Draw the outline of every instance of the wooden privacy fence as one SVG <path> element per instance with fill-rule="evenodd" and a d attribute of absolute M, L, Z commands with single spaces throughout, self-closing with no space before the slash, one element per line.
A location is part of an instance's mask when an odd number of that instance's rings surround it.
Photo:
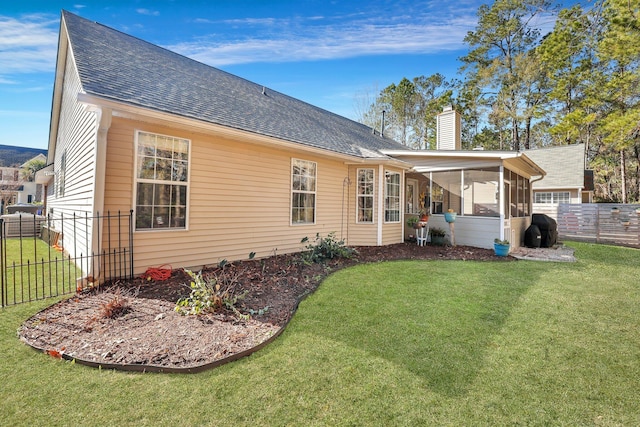
<path fill-rule="evenodd" d="M 633 247 L 640 247 L 640 205 L 626 204 L 559 204 L 557 219 L 559 238 L 564 239 Z"/>

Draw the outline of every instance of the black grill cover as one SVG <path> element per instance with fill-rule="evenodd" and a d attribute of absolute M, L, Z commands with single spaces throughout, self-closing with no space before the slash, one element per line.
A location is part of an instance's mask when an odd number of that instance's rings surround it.
<path fill-rule="evenodd" d="M 540 230 L 537 225 L 531 224 L 525 232 L 525 246 L 529 248 L 539 248 L 541 244 L 541 234 Z"/>
<path fill-rule="evenodd" d="M 557 222 L 552 218 L 544 214 L 532 214 L 532 225 L 536 225 L 539 229 L 541 234 L 541 240 L 540 247 L 551 247 L 557 243 Z"/>

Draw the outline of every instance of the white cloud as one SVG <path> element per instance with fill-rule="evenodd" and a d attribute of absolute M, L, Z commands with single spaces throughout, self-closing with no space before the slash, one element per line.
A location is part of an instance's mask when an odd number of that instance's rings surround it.
<path fill-rule="evenodd" d="M 154 16 L 159 16 L 160 14 L 160 12 L 159 11 L 155 11 L 143 8 L 139 8 L 135 10 L 137 11 L 136 12 L 143 15 Z"/>
<path fill-rule="evenodd" d="M 371 55 L 406 54 L 426 54 L 463 48 L 462 39 L 476 24 L 475 17 L 450 18 L 444 22 L 434 19 L 404 23 L 389 19 L 382 23 L 364 20 L 334 25 L 322 25 L 301 27 L 280 25 L 276 33 L 267 32 L 258 37 L 222 42 L 206 38 L 172 45 L 167 48 L 202 62 L 215 66 L 220 66 L 256 62 L 280 62 L 335 59 Z M 262 25 L 270 24 L 270 20 L 260 20 Z M 257 19 L 244 22 L 255 24 Z"/>
<path fill-rule="evenodd" d="M 243 18 L 241 19 L 231 19 L 220 21 L 223 23 L 233 25 L 247 25 L 254 26 L 261 25 L 272 26 L 280 20 L 273 18 Z"/>
<path fill-rule="evenodd" d="M 54 68 L 57 52 L 58 30 L 58 20 L 45 15 L 27 15 L 17 19 L 0 15 L 0 78 L 17 73 L 40 72 L 49 72 Z"/>

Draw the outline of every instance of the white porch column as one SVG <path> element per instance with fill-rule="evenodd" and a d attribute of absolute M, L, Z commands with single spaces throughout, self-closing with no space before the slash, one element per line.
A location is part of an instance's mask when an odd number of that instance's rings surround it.
<path fill-rule="evenodd" d="M 499 168 L 499 180 L 500 184 L 499 189 L 499 213 L 500 217 L 499 226 L 499 236 L 500 240 L 504 240 L 505 222 L 505 214 L 506 216 L 505 207 L 505 200 L 506 195 L 504 189 L 505 189 L 504 174 L 504 166 L 502 163 Z"/>

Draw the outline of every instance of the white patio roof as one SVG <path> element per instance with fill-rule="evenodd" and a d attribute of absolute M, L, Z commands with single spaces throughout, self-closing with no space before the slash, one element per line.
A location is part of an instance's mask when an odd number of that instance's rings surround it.
<path fill-rule="evenodd" d="M 381 150 L 385 154 L 413 165 L 413 171 L 420 173 L 493 167 L 503 165 L 510 169 L 515 171 L 524 176 L 533 177 L 542 177 L 546 175 L 545 171 L 523 153 L 512 151 L 484 151 L 420 150 L 411 151 L 391 150 Z"/>

